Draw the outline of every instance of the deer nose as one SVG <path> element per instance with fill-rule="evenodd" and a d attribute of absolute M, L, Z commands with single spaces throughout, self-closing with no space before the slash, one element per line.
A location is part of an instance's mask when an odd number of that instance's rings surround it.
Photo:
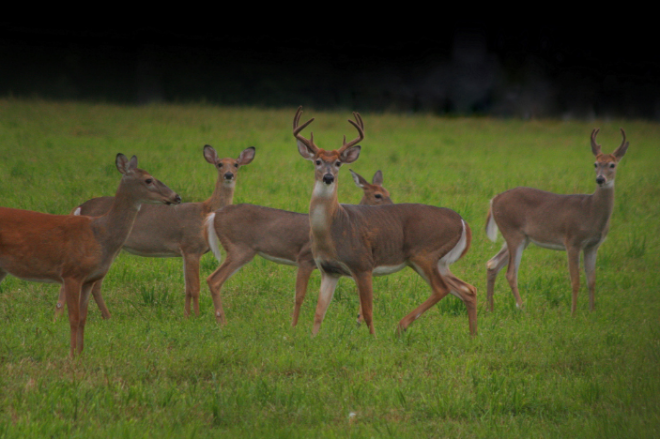
<path fill-rule="evenodd" d="M 176 204 L 180 204 L 182 200 L 180 196 L 177 194 L 175 197 L 173 202 Z"/>
<path fill-rule="evenodd" d="M 232 180 L 234 176 L 234 174 L 230 172 L 228 172 L 224 174 L 224 178 L 227 180 Z"/>
<path fill-rule="evenodd" d="M 601 176 L 598 176 L 596 180 L 597 184 L 603 184 L 605 182 L 605 178 Z"/>
<path fill-rule="evenodd" d="M 334 181 L 334 176 L 331 174 L 325 174 L 323 177 L 323 182 L 327 185 L 332 184 Z"/>

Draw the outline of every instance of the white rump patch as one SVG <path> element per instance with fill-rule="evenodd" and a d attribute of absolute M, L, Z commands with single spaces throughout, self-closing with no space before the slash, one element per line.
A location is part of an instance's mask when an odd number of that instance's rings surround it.
<path fill-rule="evenodd" d="M 207 216 L 206 220 L 207 234 L 207 240 L 210 248 L 219 263 L 223 262 L 222 261 L 222 255 L 219 248 L 220 245 L 218 237 L 215 231 L 214 224 L 215 213 L 212 213 Z"/>
<path fill-rule="evenodd" d="M 73 215 L 80 216 L 81 214 L 81 207 L 78 207 L 74 210 Z"/>
<path fill-rule="evenodd" d="M 493 213 L 492 208 L 492 198 L 490 201 L 490 217 L 486 227 L 486 233 L 488 237 L 492 242 L 496 242 L 497 238 L 498 228 L 496 222 L 495 222 Z"/>
<path fill-rule="evenodd" d="M 465 223 L 461 218 L 462 228 L 462 233 L 460 238 L 458 242 L 452 250 L 451 250 L 440 259 L 438 263 L 439 267 L 441 265 L 448 266 L 457 261 L 465 249 L 467 244 L 467 237 Z"/>

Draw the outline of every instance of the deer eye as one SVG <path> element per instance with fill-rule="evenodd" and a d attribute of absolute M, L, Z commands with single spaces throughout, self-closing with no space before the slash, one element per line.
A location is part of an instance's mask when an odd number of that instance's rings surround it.
<path fill-rule="evenodd" d="M 218 168 L 222 168 L 223 164 L 222 163 L 218 163 L 220 164 L 217 164 Z"/>
<path fill-rule="evenodd" d="M 153 181 L 153 179 L 149 178 L 150 179 L 146 179 L 145 182 L 147 184 L 151 184 Z"/>
<path fill-rule="evenodd" d="M 598 167 L 598 163 L 595 163 L 594 166 L 596 169 Z"/>
<path fill-rule="evenodd" d="M 615 168 L 615 164 L 613 162 L 611 165 L 610 163 L 610 168 Z"/>
<path fill-rule="evenodd" d="M 240 167 L 239 166 L 238 163 L 235 163 L 234 166 L 236 168 Z"/>
<path fill-rule="evenodd" d="M 321 160 L 316 159 L 318 160 L 315 161 L 316 165 L 321 165 Z"/>
<path fill-rule="evenodd" d="M 380 194 L 375 194 L 375 198 L 380 199 L 382 199 L 382 195 Z"/>

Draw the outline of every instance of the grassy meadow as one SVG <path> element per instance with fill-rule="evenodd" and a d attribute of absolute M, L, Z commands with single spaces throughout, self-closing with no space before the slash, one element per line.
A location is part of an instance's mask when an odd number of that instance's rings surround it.
<path fill-rule="evenodd" d="M 104 297 L 113 317 L 105 321 L 91 301 L 83 356 L 69 360 L 69 327 L 66 318 L 53 322 L 58 285 L 27 282 L 8 276 L 0 286 L 0 438 L 30 437 L 231 438 L 434 437 L 639 438 L 660 436 L 660 184 L 658 177 L 660 124 L 640 121 L 527 121 L 363 113 L 366 135 L 359 160 L 348 166 L 368 179 L 380 168 L 394 202 L 415 202 L 451 207 L 473 227 L 472 248 L 451 270 L 478 289 L 478 337 L 469 337 L 466 307 L 450 295 L 415 322 L 401 338 L 394 333 L 399 320 L 429 296 L 430 288 L 412 270 L 374 279 L 374 317 L 376 338 L 354 323 L 359 303 L 353 281 L 341 280 L 318 337 L 310 337 L 320 278 L 317 271 L 312 277 L 298 327 L 290 327 L 296 269 L 257 258 L 227 281 L 222 293 L 228 325 L 216 326 L 205 278 L 219 265 L 209 252 L 202 260 L 201 317 L 185 319 L 182 260 L 142 258 L 121 253 L 104 281 Z M 113 195 L 121 178 L 113 163 L 118 152 L 139 157 L 139 165 L 179 193 L 185 201 L 202 201 L 211 194 L 217 173 L 202 157 L 202 146 L 212 144 L 221 157 L 236 157 L 246 146 L 256 146 L 256 159 L 240 171 L 234 200 L 306 213 L 313 186 L 313 166 L 299 155 L 290 129 L 295 108 L 276 110 L 167 105 L 136 107 L 0 99 L 0 205 L 63 215 L 92 196 Z M 497 280 L 494 313 L 486 312 L 486 261 L 500 249 L 501 241 L 490 243 L 483 230 L 490 197 L 521 184 L 560 193 L 592 193 L 596 186 L 589 137 L 593 127 L 601 127 L 598 140 L 608 154 L 622 142 L 618 127 L 624 127 L 631 145 L 617 172 L 616 197 L 609 236 L 600 249 L 597 264 L 596 312 L 589 312 L 584 273 L 576 317 L 570 317 L 570 286 L 566 254 L 530 246 L 524 254 L 518 279 L 525 309 L 517 310 L 503 270 Z M 351 112 L 324 112 L 306 107 L 301 120 L 316 117 L 311 127 L 319 147 L 334 149 L 357 132 L 347 121 Z M 340 170 L 339 202 L 356 203 L 362 198 L 347 169 Z"/>

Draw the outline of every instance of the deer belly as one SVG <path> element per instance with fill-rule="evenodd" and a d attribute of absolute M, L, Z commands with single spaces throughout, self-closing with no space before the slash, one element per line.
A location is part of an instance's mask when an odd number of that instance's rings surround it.
<path fill-rule="evenodd" d="M 375 276 L 380 276 L 387 275 L 398 272 L 399 271 L 406 267 L 408 265 L 405 263 L 401 263 L 403 264 L 388 266 L 379 266 L 374 269 L 372 273 Z"/>
<path fill-rule="evenodd" d="M 261 252 L 256 253 L 263 258 L 265 259 L 279 264 L 296 266 L 297 265 L 295 261 L 290 260 L 282 258 L 275 257 Z"/>
<path fill-rule="evenodd" d="M 555 250 L 564 251 L 566 250 L 564 245 L 562 244 L 541 242 L 530 238 L 530 241 L 536 245 L 540 247 Z"/>

